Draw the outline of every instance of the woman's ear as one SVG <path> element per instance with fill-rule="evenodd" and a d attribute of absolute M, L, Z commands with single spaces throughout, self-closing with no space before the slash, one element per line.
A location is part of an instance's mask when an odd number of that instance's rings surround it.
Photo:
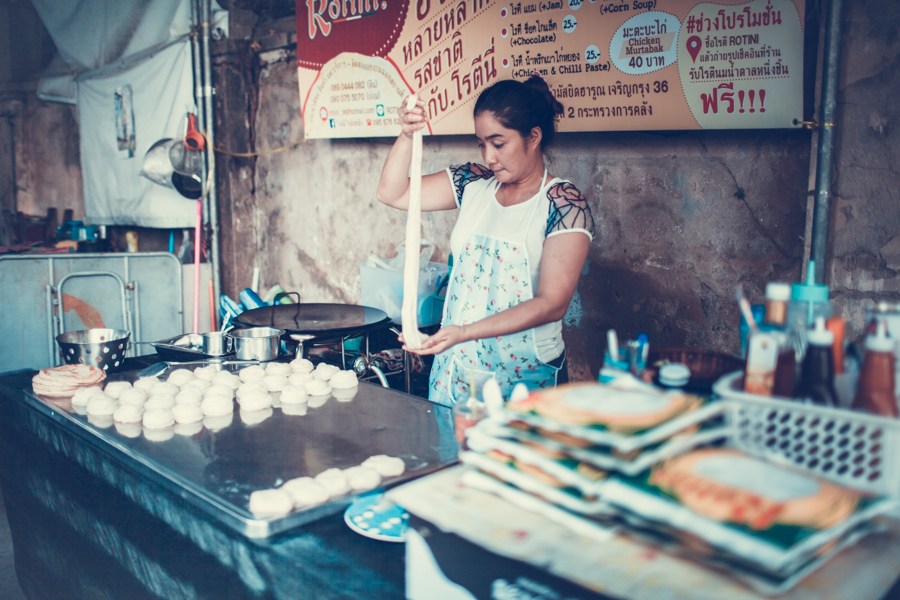
<path fill-rule="evenodd" d="M 539 127 L 533 127 L 528 138 L 529 145 L 533 144 L 539 148 L 542 140 L 542 129 Z"/>

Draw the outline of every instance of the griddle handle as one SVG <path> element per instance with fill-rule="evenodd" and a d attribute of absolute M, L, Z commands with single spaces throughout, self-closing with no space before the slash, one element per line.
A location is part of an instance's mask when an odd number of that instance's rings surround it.
<path fill-rule="evenodd" d="M 272 306 L 270 322 L 270 327 L 275 327 L 275 316 L 276 308 L 279 304 L 279 301 L 284 297 L 295 298 L 296 311 L 293 317 L 294 325 L 299 325 L 297 320 L 300 310 L 300 295 L 298 291 L 285 292 L 287 291 L 277 293 L 272 301 Z"/>

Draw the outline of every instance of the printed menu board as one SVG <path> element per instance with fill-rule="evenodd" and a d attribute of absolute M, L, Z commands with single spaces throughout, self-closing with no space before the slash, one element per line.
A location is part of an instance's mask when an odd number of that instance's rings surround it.
<path fill-rule="evenodd" d="M 502 78 L 523 80 L 535 73 L 542 75 L 566 109 L 558 125 L 560 131 L 663 130 L 791 128 L 801 119 L 805 0 L 719 0 L 715 3 L 692 0 L 389 0 L 296 0 L 298 77 L 306 138 L 333 138 L 395 136 L 399 132 L 397 108 L 406 96 L 417 92 L 428 104 L 430 134 L 471 134 L 473 104 L 481 90 Z"/>

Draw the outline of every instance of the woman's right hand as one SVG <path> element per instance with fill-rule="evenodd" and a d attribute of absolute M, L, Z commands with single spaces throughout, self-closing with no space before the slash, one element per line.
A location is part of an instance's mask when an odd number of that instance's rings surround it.
<path fill-rule="evenodd" d="M 408 95 L 402 102 L 398 110 L 402 134 L 408 137 L 412 137 L 413 133 L 424 128 L 427 122 L 425 102 L 418 96 L 416 102 L 412 109 L 407 109 L 409 98 Z"/>

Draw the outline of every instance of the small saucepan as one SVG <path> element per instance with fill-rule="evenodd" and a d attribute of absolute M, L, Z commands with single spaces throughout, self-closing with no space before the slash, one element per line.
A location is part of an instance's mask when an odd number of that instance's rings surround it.
<path fill-rule="evenodd" d="M 284 330 L 270 327 L 250 327 L 252 328 L 233 329 L 226 334 L 232 341 L 236 360 L 247 360 L 270 361 L 279 358 L 281 346 L 281 336 L 285 333 Z"/>

